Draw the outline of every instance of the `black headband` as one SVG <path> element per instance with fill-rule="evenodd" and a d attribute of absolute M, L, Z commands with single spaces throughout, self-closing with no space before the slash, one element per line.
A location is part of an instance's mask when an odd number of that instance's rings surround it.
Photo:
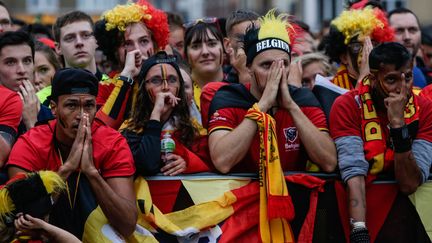
<path fill-rule="evenodd" d="M 257 55 L 264 51 L 272 49 L 276 49 L 284 51 L 290 55 L 291 51 L 289 44 L 285 41 L 277 38 L 265 38 L 267 39 L 258 40 L 254 45 L 250 45 L 248 49 L 246 50 L 247 52 L 247 64 L 250 64 Z"/>

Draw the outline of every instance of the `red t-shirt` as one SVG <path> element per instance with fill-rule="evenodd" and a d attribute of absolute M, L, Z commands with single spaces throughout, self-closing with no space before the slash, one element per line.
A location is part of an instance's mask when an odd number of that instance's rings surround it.
<path fill-rule="evenodd" d="M 204 128 L 208 128 L 208 124 L 209 114 L 208 114 L 212 100 L 217 91 L 223 86 L 230 84 L 226 82 L 210 82 L 203 87 L 200 98 L 201 108 L 201 112 L 202 124 Z"/>
<path fill-rule="evenodd" d="M 334 139 L 345 136 L 357 136 L 362 137 L 361 124 L 361 110 L 354 97 L 359 94 L 357 90 L 353 90 L 337 98 L 332 107 L 330 115 L 330 129 L 331 135 Z M 419 111 L 419 126 L 416 138 L 419 139 L 423 139 L 432 143 L 432 102 L 426 99 L 425 97 L 417 96 L 418 104 L 420 108 Z M 378 112 L 378 116 L 380 120 L 381 131 L 383 132 L 383 137 L 385 140 L 388 136 L 389 130 L 387 127 L 388 121 L 387 114 Z"/>
<path fill-rule="evenodd" d="M 0 131 L 4 131 L 9 132 L 7 131 L 11 129 L 16 133 L 21 120 L 22 110 L 22 102 L 19 96 L 16 92 L 12 91 L 1 85 L 0 86 Z"/>
<path fill-rule="evenodd" d="M 278 141 L 278 145 L 281 162 L 282 167 L 284 171 L 300 171 L 305 170 L 306 162 L 308 158 L 297 131 L 291 116 L 288 111 L 281 109 L 274 116 L 276 123 L 276 130 Z M 232 130 L 238 126 L 243 120 L 247 112 L 247 110 L 239 108 L 222 108 L 224 109 L 217 110 L 211 117 L 209 121 L 209 134 L 214 131 L 219 130 Z M 260 143 L 259 136 L 259 132 L 257 131 L 248 152 L 244 158 L 230 170 L 233 172 L 257 172 L 259 169 L 258 165 L 259 157 L 259 147 Z M 318 129 L 323 130 L 327 130 L 326 118 L 322 110 L 316 107 L 302 107 L 301 110 Z"/>
<path fill-rule="evenodd" d="M 30 130 L 19 138 L 13 148 L 10 154 L 7 166 L 13 165 L 24 169 L 30 171 L 50 170 L 57 171 L 61 165 L 61 161 L 53 140 L 56 120 L 52 120 L 49 124 L 38 126 Z M 117 177 L 125 177 L 132 176 L 135 171 L 133 158 L 130 150 L 125 138 L 120 133 L 109 127 L 101 124 L 97 122 L 93 122 L 92 127 L 93 161 L 95 166 L 101 173 L 104 178 Z"/>

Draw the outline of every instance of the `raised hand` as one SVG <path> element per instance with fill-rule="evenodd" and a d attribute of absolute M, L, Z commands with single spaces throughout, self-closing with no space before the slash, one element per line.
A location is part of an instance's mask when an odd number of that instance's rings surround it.
<path fill-rule="evenodd" d="M 280 84 L 280 87 L 278 101 L 279 106 L 287 110 L 289 110 L 294 107 L 298 105 L 294 102 L 289 92 L 289 87 L 288 87 L 290 75 L 292 77 L 289 70 L 288 69 L 283 67 L 283 71 L 282 80 Z M 298 75 L 300 73 L 298 73 L 294 75 Z M 293 66 L 293 64 L 290 65 Z M 296 68 L 295 65 L 294 68 Z"/>
<path fill-rule="evenodd" d="M 278 92 L 283 70 L 283 62 L 284 61 L 280 60 L 278 61 L 274 61 L 270 67 L 270 71 L 267 77 L 267 81 L 266 82 L 265 87 L 258 87 L 259 89 L 263 88 L 264 90 L 260 99 L 258 103 L 259 108 L 263 112 L 268 112 L 266 111 L 272 107 L 272 106 L 276 104 L 276 99 Z M 260 85 L 259 79 L 255 81 Z"/>
<path fill-rule="evenodd" d="M 89 119 L 89 115 L 85 112 L 82 117 L 83 124 L 83 128 L 85 133 L 85 136 L 83 146 L 81 162 L 80 167 L 81 171 L 85 174 L 94 173 L 99 173 L 97 169 L 95 167 L 93 161 L 93 153 L 91 129 L 91 125 Z"/>
<path fill-rule="evenodd" d="M 296 62 L 291 62 L 289 69 L 287 81 L 288 81 L 288 84 L 298 87 L 302 87 L 302 78 L 303 72 L 301 60 Z"/>
<path fill-rule="evenodd" d="M 155 98 L 153 110 L 151 114 L 151 115 L 150 119 L 155 120 L 160 120 L 161 115 L 166 113 L 168 110 L 172 109 L 177 105 L 180 100 L 181 99 L 175 96 L 170 92 L 159 92 L 156 96 Z"/>
<path fill-rule="evenodd" d="M 183 172 L 187 169 L 187 164 L 185 160 L 180 156 L 175 154 L 169 154 L 168 156 L 167 154 L 166 160 L 169 161 L 171 161 L 161 168 L 161 172 L 165 174 L 163 175 L 170 176 L 174 176 L 179 174 Z"/>
<path fill-rule="evenodd" d="M 23 102 L 23 114 L 22 112 L 23 121 L 27 129 L 33 128 L 37 121 L 37 116 L 39 112 L 40 108 L 40 103 L 38 97 L 36 96 L 36 92 L 34 87 L 30 81 L 28 80 L 24 80 L 22 85 L 19 86 L 20 91 L 19 89 L 18 93 L 20 97 Z"/>
<path fill-rule="evenodd" d="M 369 75 L 370 71 L 369 66 L 369 55 L 373 48 L 373 46 L 370 37 L 365 37 L 363 44 L 362 50 L 360 54 L 359 61 L 360 62 L 358 66 L 359 68 L 359 75 L 358 80 L 361 80 L 368 75 Z M 358 81 L 357 84 L 359 83 Z"/>
<path fill-rule="evenodd" d="M 141 50 L 135 50 L 128 52 L 127 53 L 125 49 L 125 64 L 123 69 L 121 73 L 122 76 L 129 77 L 136 77 L 139 73 L 141 65 L 143 61 L 143 57 L 140 51 Z"/>
<path fill-rule="evenodd" d="M 84 119 L 81 119 L 78 128 L 77 134 L 76 136 L 68 157 L 67 159 L 59 169 L 59 174 L 63 179 L 67 179 L 69 175 L 80 167 L 80 165 L 83 153 L 85 137 L 86 137 L 85 123 Z"/>
<path fill-rule="evenodd" d="M 393 128 L 397 128 L 402 126 L 405 124 L 404 119 L 404 112 L 408 99 L 408 94 L 409 90 L 406 86 L 404 82 L 401 88 L 400 93 L 392 92 L 390 92 L 388 97 L 384 99 L 384 103 L 387 109 L 387 114 L 390 125 Z M 403 72 L 401 75 L 402 80 L 406 80 L 405 79 Z"/>

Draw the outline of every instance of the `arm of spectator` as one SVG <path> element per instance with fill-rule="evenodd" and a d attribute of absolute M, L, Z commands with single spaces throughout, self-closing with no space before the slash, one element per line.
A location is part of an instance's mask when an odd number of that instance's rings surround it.
<path fill-rule="evenodd" d="M 238 74 L 239 82 L 240 83 L 244 84 L 249 83 L 252 78 L 250 75 L 246 66 L 246 55 L 242 47 L 235 50 L 233 48 L 229 48 L 227 51 L 228 54 L 230 59 L 230 64 L 234 67 Z"/>
<path fill-rule="evenodd" d="M 12 137 L 11 135 L 4 132 L 0 131 L 0 147 L 2 148 L 0 151 L 0 168 L 2 168 L 6 162 L 12 146 L 11 141 Z"/>
<path fill-rule="evenodd" d="M 70 233 L 66 231 L 48 223 L 41 219 L 33 217 L 27 214 L 22 216 L 22 214 L 15 220 L 14 224 L 17 231 L 17 235 L 23 234 L 27 234 L 33 231 L 37 231 L 39 232 L 53 242 L 76 243 L 81 242 L 80 240 Z"/>
<path fill-rule="evenodd" d="M 17 131 L 19 124 L 21 120 L 22 113 L 22 109 L 23 105 L 19 97 L 16 92 L 10 92 L 8 89 L 9 95 L 3 93 L 4 99 L 4 103 L 0 104 L 0 168 L 2 168 L 6 162 L 13 145 L 15 141 L 17 135 Z"/>
<path fill-rule="evenodd" d="M 162 126 L 160 122 L 155 120 L 149 120 L 142 134 L 138 134 L 132 131 L 128 130 L 122 131 L 122 135 L 126 138 L 129 146 L 133 155 L 134 160 L 137 174 L 145 176 L 146 175 L 154 175 L 160 172 L 161 164 L 161 160 L 160 153 L 161 149 L 160 144 L 160 138 Z"/>
<path fill-rule="evenodd" d="M 397 151 L 401 143 L 410 143 L 410 141 L 404 140 L 396 135 L 391 139 L 395 148 L 394 163 L 395 176 L 401 191 L 405 194 L 410 194 L 416 191 L 417 187 L 425 180 L 417 163 L 416 158 L 413 153 L 412 148 L 408 151 Z M 405 108 L 408 101 L 408 92 L 410 92 L 406 86 L 407 85 L 401 85 L 400 93 L 390 92 L 388 97 L 384 99 L 384 103 L 387 109 L 387 114 L 390 127 L 390 136 L 392 136 L 392 129 L 397 129 L 405 126 L 404 113 Z M 416 154 L 419 159 L 420 158 L 421 152 Z M 400 78 L 405 79 L 404 74 L 402 74 Z"/>
<path fill-rule="evenodd" d="M 292 100 L 288 87 L 288 70 L 284 69 L 283 80 L 281 83 L 280 94 L 281 95 L 280 100 L 281 106 L 289 112 L 298 131 L 298 133 L 310 159 L 318 165 L 319 165 L 322 170 L 326 172 L 332 172 L 336 168 L 337 162 L 336 149 L 332 139 L 327 132 L 319 130 L 302 111 L 298 105 Z"/>
<path fill-rule="evenodd" d="M 40 108 L 40 103 L 38 97 L 36 96 L 36 92 L 33 86 L 29 80 L 24 80 L 22 85 L 20 85 L 19 89 L 20 89 L 18 93 L 23 103 L 23 107 L 22 118 L 26 128 L 26 130 L 28 130 L 35 126 Z"/>
<path fill-rule="evenodd" d="M 103 92 L 106 90 L 100 89 L 97 100 L 98 106 L 102 107 L 97 111 L 96 117 L 102 121 L 107 125 L 115 129 L 118 129 L 124 121 L 124 115 L 126 111 L 126 105 L 132 92 L 131 85 L 121 80 L 113 80 L 114 84 L 114 88 L 108 92 Z M 125 65 L 120 75 L 128 79 L 135 79 L 139 73 L 142 62 L 142 56 L 139 50 L 134 50 L 125 54 Z M 108 87 L 101 85 L 106 89 Z"/>
<path fill-rule="evenodd" d="M 210 155 L 214 165 L 216 169 L 222 173 L 228 173 L 236 164 L 242 160 L 248 151 L 251 145 L 257 130 L 257 126 L 256 122 L 245 118 L 236 128 L 231 131 L 223 130 L 216 130 L 210 133 L 209 138 L 209 145 Z"/>
<path fill-rule="evenodd" d="M 432 149 L 431 143 L 424 140 L 420 141 L 418 140 L 413 143 L 412 150 L 403 153 L 399 153 L 395 152 L 394 157 L 394 163 L 395 177 L 401 191 L 403 193 L 408 195 L 414 193 L 421 184 L 426 181 L 429 174 L 430 163 L 430 159 L 428 159 L 427 151 L 431 150 L 421 150 L 424 149 Z M 416 152 L 414 155 L 414 151 Z"/>
<path fill-rule="evenodd" d="M 370 73 L 369 62 L 369 55 L 373 48 L 373 46 L 370 37 L 366 36 L 364 41 L 363 44 L 362 50 L 360 54 L 361 54 L 361 62 L 359 66 L 359 77 L 358 75 L 356 86 Z"/>
<path fill-rule="evenodd" d="M 361 138 L 357 136 L 344 136 L 336 139 L 335 143 L 337 147 L 339 166 L 342 179 L 347 185 L 348 191 L 348 206 L 350 218 L 352 218 L 356 221 L 361 222 L 365 222 L 366 218 L 365 179 L 364 179 L 368 172 L 369 164 L 365 159 L 363 149 L 363 142 Z"/>
<path fill-rule="evenodd" d="M 83 174 L 86 176 L 95 195 L 98 203 L 111 225 L 122 235 L 126 238 L 132 234 L 135 228 L 137 217 L 136 199 L 133 187 L 133 176 L 123 177 L 110 177 L 105 180 L 94 165 L 93 158 L 91 128 L 88 115 L 84 113 L 82 119 L 85 124 L 85 137 L 80 168 Z"/>

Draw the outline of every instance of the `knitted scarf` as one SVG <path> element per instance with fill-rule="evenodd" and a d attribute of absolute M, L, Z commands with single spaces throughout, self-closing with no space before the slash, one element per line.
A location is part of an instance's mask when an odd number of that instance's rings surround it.
<path fill-rule="evenodd" d="M 269 115 L 260 111 L 256 103 L 248 111 L 245 117 L 256 122 L 258 126 L 260 141 L 259 181 L 260 187 L 260 217 L 259 224 L 260 234 L 262 242 L 294 242 L 294 238 L 289 223 L 294 217 L 294 210 L 291 199 L 289 195 L 280 161 L 276 134 L 275 131 L 275 120 Z"/>

